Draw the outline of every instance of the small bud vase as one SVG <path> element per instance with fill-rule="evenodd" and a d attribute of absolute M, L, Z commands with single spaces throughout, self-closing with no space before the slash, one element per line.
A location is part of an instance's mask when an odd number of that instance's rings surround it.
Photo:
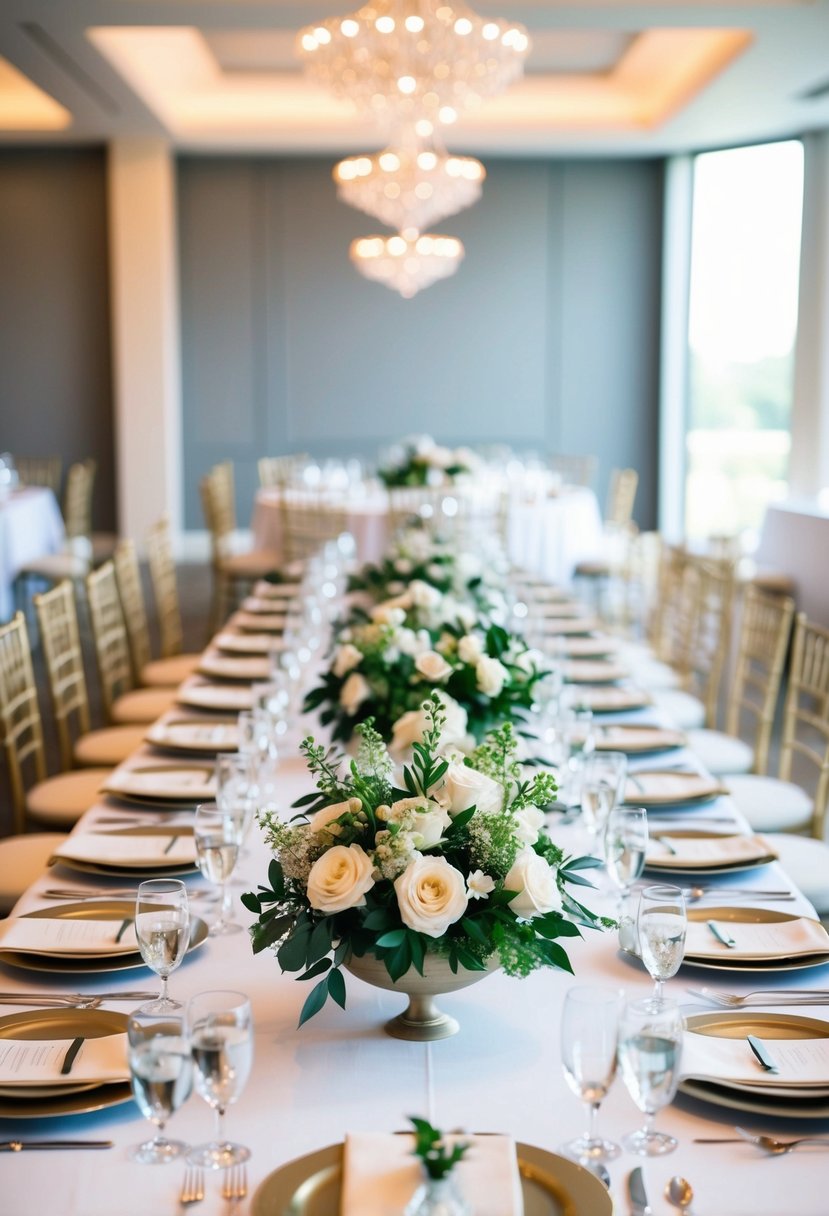
<path fill-rule="evenodd" d="M 440 1179 L 426 1178 L 418 1188 L 405 1210 L 404 1216 L 471 1216 L 471 1209 L 463 1199 L 451 1174 Z"/>

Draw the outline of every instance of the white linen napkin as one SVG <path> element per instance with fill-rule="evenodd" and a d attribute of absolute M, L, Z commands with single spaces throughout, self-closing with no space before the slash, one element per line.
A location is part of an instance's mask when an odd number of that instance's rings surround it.
<path fill-rule="evenodd" d="M 249 656 L 245 657 L 224 655 L 209 649 L 202 656 L 199 669 L 206 674 L 220 676 L 227 679 L 250 680 L 267 680 L 270 675 L 270 662 L 268 657 Z"/>
<path fill-rule="evenodd" d="M 184 833 L 177 838 L 170 835 L 138 835 L 134 836 L 118 833 L 79 832 L 70 836 L 54 850 L 53 856 L 95 863 L 109 863 L 124 866 L 139 866 L 143 864 L 176 864 L 180 862 L 195 862 L 196 854 L 193 833 Z"/>
<path fill-rule="evenodd" d="M 61 1076 L 61 1067 L 73 1039 L 43 1040 L 24 1040 L 0 1039 L 0 1083 L 3 1087 L 64 1084 L 73 1085 L 86 1081 L 106 1083 L 129 1080 L 129 1070 L 127 1059 L 127 1035 L 124 1033 L 85 1039 L 76 1057 L 69 1074 Z"/>
<path fill-rule="evenodd" d="M 301 590 L 301 584 L 297 582 L 272 583 L 266 580 L 258 580 L 254 587 L 253 592 L 254 597 L 271 600 L 288 599 L 297 597 Z"/>
<path fill-rule="evenodd" d="M 98 920 L 63 918 L 17 917 L 0 922 L 0 949 L 7 951 L 82 957 L 134 953 L 138 948 L 134 925 L 130 924 L 121 932 L 124 919 Z M 120 932 L 120 941 L 115 940 Z"/>
<path fill-rule="evenodd" d="M 146 736 L 149 741 L 161 744 L 174 744 L 181 747 L 206 745 L 235 747 L 238 742 L 238 726 L 236 722 L 230 722 L 213 724 L 208 721 L 202 722 L 188 722 L 172 720 L 161 720 L 152 726 Z"/>
<path fill-rule="evenodd" d="M 412 1154 L 415 1141 L 413 1136 L 376 1133 L 348 1134 L 345 1144 L 340 1216 L 385 1216 L 403 1211 L 423 1179 L 420 1163 Z M 457 1140 L 470 1143 L 471 1147 L 454 1172 L 459 1190 L 476 1216 L 521 1216 L 523 1209 L 515 1146 L 511 1137 L 499 1135 L 462 1135 L 445 1137 L 450 1144 Z"/>
<path fill-rule="evenodd" d="M 829 1037 L 810 1039 L 775 1039 L 757 1035 L 778 1068 L 776 1075 L 764 1069 L 754 1055 L 745 1038 L 722 1038 L 687 1030 L 683 1038 L 681 1069 L 683 1077 L 714 1081 L 728 1081 L 741 1084 L 768 1087 L 779 1085 L 806 1089 L 829 1087 Z"/>
<path fill-rule="evenodd" d="M 250 687 L 214 683 L 193 676 L 180 686 L 177 696 L 179 701 L 186 705 L 191 705 L 198 708 L 217 709 L 232 711 L 250 710 L 253 703 L 253 694 Z"/>
<path fill-rule="evenodd" d="M 194 799 L 205 800 L 214 798 L 216 792 L 215 779 L 209 769 L 202 767 L 182 768 L 132 769 L 124 766 L 106 779 L 103 788 L 109 792 L 158 797 L 182 797 L 190 794 Z"/>
<path fill-rule="evenodd" d="M 719 794 L 725 792 L 720 782 L 706 775 L 691 773 L 678 773 L 667 770 L 663 772 L 640 772 L 629 775 L 626 783 L 625 794 L 626 801 L 633 802 L 645 799 L 655 802 L 672 802 Z"/>
<path fill-rule="evenodd" d="M 707 922 L 688 922 L 685 952 L 686 957 L 746 959 L 785 959 L 829 950 L 829 934 L 819 922 L 805 917 L 783 922 L 761 923 L 736 922 L 729 920 L 717 921 L 716 915 L 708 918 L 713 921 L 725 937 L 730 937 L 737 945 L 730 947 L 718 941 Z"/>
<path fill-rule="evenodd" d="M 706 866 L 744 862 L 775 857 L 772 848 L 762 836 L 739 836 L 693 837 L 669 836 L 666 832 L 666 838 L 670 843 L 670 847 L 657 837 L 652 837 L 648 843 L 646 856 L 648 862 L 658 862 L 673 869 L 686 868 L 692 869 Z"/>
<path fill-rule="evenodd" d="M 284 642 L 282 638 L 268 633 L 233 632 L 223 631 L 214 637 L 214 644 L 222 651 L 234 654 L 247 655 L 269 654 L 270 652 L 284 649 Z"/>

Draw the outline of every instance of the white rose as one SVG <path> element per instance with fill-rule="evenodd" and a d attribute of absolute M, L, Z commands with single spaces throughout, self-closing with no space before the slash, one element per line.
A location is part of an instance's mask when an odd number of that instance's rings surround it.
<path fill-rule="evenodd" d="M 442 596 L 438 590 L 422 580 L 413 580 L 409 586 L 409 593 L 413 607 L 429 609 L 435 608 L 440 603 Z"/>
<path fill-rule="evenodd" d="M 477 623 L 478 615 L 476 611 L 467 604 L 458 604 L 455 613 L 457 619 L 465 629 L 470 629 Z"/>
<path fill-rule="evenodd" d="M 399 574 L 406 575 L 410 574 L 413 568 L 412 563 L 408 558 L 401 557 L 394 561 L 394 568 Z"/>
<path fill-rule="evenodd" d="M 504 793 L 502 785 L 486 775 L 460 762 L 454 761 L 449 766 L 444 776 L 441 796 L 450 813 L 456 814 L 474 805 L 481 812 L 485 814 L 499 812 L 503 805 Z"/>
<path fill-rule="evenodd" d="M 538 839 L 540 830 L 544 824 L 545 820 L 544 814 L 535 807 L 529 806 L 521 809 L 515 813 L 516 828 L 515 833 L 516 839 L 523 844 L 530 846 L 534 845 Z"/>
<path fill-rule="evenodd" d="M 561 897 L 557 886 L 555 872 L 542 857 L 528 847 L 520 852 L 504 881 L 505 889 L 519 892 L 508 905 L 519 918 L 527 920 L 539 915 L 561 910 Z"/>
<path fill-rule="evenodd" d="M 371 613 L 371 618 L 374 623 L 384 625 L 395 627 L 402 625 L 405 621 L 406 613 L 403 607 L 398 606 L 387 603 L 383 603 L 375 607 Z"/>
<path fill-rule="evenodd" d="M 415 663 L 415 667 L 419 673 L 431 682 L 438 682 L 444 680 L 452 673 L 453 669 L 443 656 L 435 651 L 429 650 L 417 656 Z"/>
<path fill-rule="evenodd" d="M 476 665 L 476 675 L 478 688 L 485 696 L 497 698 L 509 676 L 507 669 L 496 659 L 483 655 Z"/>
<path fill-rule="evenodd" d="M 320 856 L 310 870 L 307 882 L 307 894 L 310 905 L 315 909 L 331 914 L 365 904 L 365 893 L 374 886 L 372 861 L 358 844 L 348 846 L 336 845 Z"/>
<path fill-rule="evenodd" d="M 481 576 L 483 572 L 482 564 L 477 555 L 467 552 L 458 555 L 457 560 L 457 568 L 459 576 L 462 580 L 467 582 L 474 578 Z"/>
<path fill-rule="evenodd" d="M 314 815 L 308 823 L 312 832 L 321 832 L 346 812 L 355 813 L 361 809 L 362 804 L 360 798 L 352 798 L 323 808 Z"/>
<path fill-rule="evenodd" d="M 426 573 L 428 578 L 436 582 L 443 579 L 445 577 L 446 571 L 442 565 L 435 563 L 430 563 L 426 568 Z"/>
<path fill-rule="evenodd" d="M 389 807 L 385 816 L 388 822 L 399 823 L 404 815 L 411 810 L 416 811 L 416 819 L 411 830 L 412 842 L 415 848 L 425 850 L 435 847 L 441 840 L 445 831 L 451 824 L 451 817 L 445 809 L 430 799 L 414 797 L 397 800 Z"/>
<path fill-rule="evenodd" d="M 535 649 L 529 648 L 518 653 L 515 659 L 516 665 L 524 672 L 530 676 L 534 671 L 539 671 L 543 670 L 544 664 L 544 657 L 542 653 Z"/>
<path fill-rule="evenodd" d="M 396 644 L 401 653 L 411 656 L 417 655 L 422 650 L 416 632 L 408 628 L 401 628 L 396 631 L 395 640 Z"/>
<path fill-rule="evenodd" d="M 357 672 L 351 672 L 341 689 L 339 700 L 346 713 L 350 716 L 354 715 L 363 701 L 371 696 L 371 689 L 365 678 Z"/>
<path fill-rule="evenodd" d="M 458 655 L 463 662 L 472 665 L 478 664 L 483 655 L 483 642 L 477 635 L 471 634 L 466 634 L 458 641 Z"/>
<path fill-rule="evenodd" d="M 351 643 L 347 643 L 338 647 L 333 665 L 333 672 L 336 677 L 343 677 L 354 668 L 359 665 L 362 660 L 363 656 L 361 651 Z"/>
<path fill-rule="evenodd" d="M 417 742 L 422 742 L 423 734 L 429 725 L 424 711 L 420 709 L 404 713 L 393 725 L 393 734 L 391 744 L 391 750 L 401 751 Z M 467 714 L 465 709 L 446 693 L 441 692 L 440 697 L 446 711 L 446 719 L 441 736 L 442 746 L 465 741 L 467 725 Z"/>
<path fill-rule="evenodd" d="M 421 857 L 412 862 L 394 883 L 401 918 L 408 927 L 434 938 L 442 936 L 449 926 L 464 916 L 468 903 L 464 876 L 442 857 Z"/>
<path fill-rule="evenodd" d="M 454 460 L 454 455 L 450 449 L 441 445 L 435 445 L 426 454 L 429 464 L 436 468 L 443 469 L 451 465 Z"/>

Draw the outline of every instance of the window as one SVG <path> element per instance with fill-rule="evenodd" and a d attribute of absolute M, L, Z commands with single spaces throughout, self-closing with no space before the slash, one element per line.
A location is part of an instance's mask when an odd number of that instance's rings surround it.
<path fill-rule="evenodd" d="M 796 333 L 803 184 L 803 146 L 798 140 L 703 154 L 695 157 L 694 172 L 689 316 L 688 405 L 686 440 L 685 532 L 691 538 L 755 532 L 760 526 L 766 505 L 785 496 L 787 488 L 794 345 Z"/>

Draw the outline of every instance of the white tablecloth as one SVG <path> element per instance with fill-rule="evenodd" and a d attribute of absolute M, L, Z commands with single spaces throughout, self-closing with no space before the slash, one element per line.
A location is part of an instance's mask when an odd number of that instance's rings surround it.
<path fill-rule="evenodd" d="M 441 1126 L 507 1132 L 518 1139 L 553 1150 L 584 1125 L 584 1110 L 564 1084 L 559 1057 L 559 1010 L 573 978 L 561 972 L 543 971 L 521 982 L 499 974 L 437 1003 L 460 1020 L 460 1034 L 430 1046 L 387 1038 L 381 1023 L 401 1010 L 405 1000 L 347 977 L 347 1011 L 330 1004 L 301 1030 L 295 1024 L 308 987 L 282 975 L 270 954 L 252 957 L 246 935 L 211 939 L 171 977 L 171 994 L 180 1001 L 204 989 L 233 987 L 251 995 L 256 1028 L 254 1069 L 242 1098 L 228 1114 L 228 1132 L 253 1150 L 248 1169 L 252 1191 L 272 1169 L 298 1155 L 341 1140 L 347 1131 L 401 1129 L 408 1114 L 426 1114 Z M 619 1212 L 627 1210 L 623 1183 L 632 1167 L 643 1163 L 656 1216 L 668 1211 L 660 1196 L 669 1176 L 679 1172 L 694 1181 L 696 1211 L 705 1216 L 826 1216 L 826 1156 L 817 1151 L 770 1160 L 748 1145 L 695 1146 L 694 1136 L 730 1135 L 733 1122 L 782 1133 L 829 1132 L 829 1125 L 753 1117 L 681 1098 L 658 1116 L 658 1126 L 679 1136 L 680 1148 L 669 1157 L 644 1161 L 626 1154 L 609 1165 Z M 6 1216 L 52 1213 L 60 1216 L 142 1216 L 175 1211 L 182 1167 L 151 1168 L 128 1162 L 125 1149 L 148 1135 L 149 1127 L 130 1104 L 99 1113 L 37 1122 L 0 1120 L 0 1140 L 23 1136 L 104 1137 L 115 1140 L 113 1151 L 6 1154 L 2 1159 L 2 1210 Z M 623 986 L 629 996 L 649 994 L 651 982 L 641 967 L 617 954 L 615 935 L 593 933 L 568 945 L 578 982 Z M 4 989 L 37 986 L 99 992 L 118 987 L 156 986 L 149 972 L 118 973 L 98 981 L 78 977 L 76 984 L 0 967 L 0 984 Z M 688 1010 L 697 1009 L 685 989 L 705 983 L 740 992 L 774 985 L 765 979 L 684 971 L 665 987 Z M 618 1079 L 599 1114 L 601 1131 L 616 1139 L 640 1124 L 641 1116 Z M 196 1096 L 171 1120 L 170 1133 L 194 1143 L 210 1138 L 213 1117 Z M 19 911 L 46 905 L 37 893 L 47 885 L 106 886 L 106 882 L 55 867 L 22 899 Z M 281 794 L 285 807 L 311 787 L 298 757 L 283 764 Z M 776 864 L 720 881 L 760 887 L 779 886 L 787 881 Z M 240 870 L 250 888 L 265 878 L 268 856 L 256 839 Z M 829 967 L 779 976 L 781 986 L 829 986 Z M 210 1175 L 199 1216 L 225 1214 L 218 1176 Z M 558 829 L 561 843 L 575 852 L 584 849 L 578 828 Z M 735 813 L 724 797 L 696 812 L 699 818 Z M 113 814 L 113 806 L 102 803 L 87 814 L 81 828 Z M 686 753 L 671 753 L 663 762 L 676 768 L 693 761 Z M 809 913 L 809 904 L 799 901 L 770 906 Z M 590 896 L 590 904 L 612 912 L 612 900 Z M 153 815 L 137 809 L 123 817 L 150 820 Z M 237 900 L 234 914 L 245 922 L 249 917 Z M 826 1010 L 797 1010 L 824 1018 Z M 648 720 L 648 710 L 627 718 Z"/>
<path fill-rule="evenodd" d="M 826 562 L 829 551 L 829 512 L 810 504 L 791 502 L 771 505 L 767 508 L 756 557 L 758 567 L 787 575 L 794 580 L 797 609 L 806 613 L 811 622 L 829 628 L 829 567 Z"/>
<path fill-rule="evenodd" d="M 29 561 L 59 550 L 64 540 L 64 527 L 58 504 L 51 490 L 43 487 L 25 487 L 12 492 L 8 497 L 0 499 L 0 623 L 10 619 L 14 609 L 13 582 L 18 573 Z"/>

